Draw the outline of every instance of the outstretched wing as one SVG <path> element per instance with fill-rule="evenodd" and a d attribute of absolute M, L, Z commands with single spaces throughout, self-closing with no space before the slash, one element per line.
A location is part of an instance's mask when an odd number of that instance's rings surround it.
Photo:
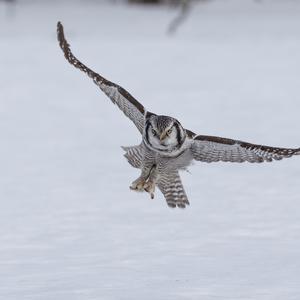
<path fill-rule="evenodd" d="M 120 86 L 106 79 L 97 73 L 96 73 L 90 69 L 78 60 L 72 53 L 69 45 L 65 38 L 62 24 L 58 21 L 57 28 L 57 36 L 60 46 L 64 53 L 65 58 L 67 59 L 70 64 L 84 72 L 91 78 L 92 78 L 94 82 L 111 100 L 115 104 L 119 107 L 128 118 L 132 120 L 140 132 L 142 133 L 143 131 L 145 121 L 145 117 L 147 114 L 146 110 L 141 103 L 140 103 L 130 94 L 126 90 Z"/>
<path fill-rule="evenodd" d="M 191 150 L 194 159 L 199 161 L 208 162 L 208 163 L 221 161 L 228 162 L 249 162 L 253 163 L 270 162 L 274 160 L 279 160 L 290 157 L 294 155 L 300 155 L 300 148 L 294 149 L 272 147 L 248 143 L 242 141 L 218 137 L 211 136 L 197 135 L 187 130 L 188 135 L 193 139 Z"/>
<path fill-rule="evenodd" d="M 172 171 L 174 172 L 163 173 L 165 174 L 160 174 L 159 181 L 158 179 L 157 185 L 160 190 L 163 194 L 167 202 L 167 205 L 172 208 L 175 208 L 176 206 L 180 208 L 185 208 L 187 204 L 189 206 L 189 202 L 182 184 L 178 171 Z"/>

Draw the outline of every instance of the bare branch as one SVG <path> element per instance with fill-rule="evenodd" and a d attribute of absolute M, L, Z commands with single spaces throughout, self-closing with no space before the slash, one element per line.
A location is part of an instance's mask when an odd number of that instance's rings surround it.
<path fill-rule="evenodd" d="M 181 5 L 179 15 L 175 17 L 175 18 L 170 24 L 168 28 L 168 33 L 170 34 L 174 34 L 178 28 L 186 19 L 190 11 L 191 1 L 192 0 L 181 0 L 180 7 Z"/>

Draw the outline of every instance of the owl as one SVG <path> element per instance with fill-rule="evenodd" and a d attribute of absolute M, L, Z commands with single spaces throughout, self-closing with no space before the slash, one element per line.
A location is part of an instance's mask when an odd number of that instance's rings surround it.
<path fill-rule="evenodd" d="M 228 162 L 248 162 L 253 163 L 270 162 L 274 160 L 279 160 L 290 157 L 294 155 L 300 155 L 300 148 L 292 149 L 264 146 L 227 138 L 203 135 L 199 135 L 183 127 L 179 121 L 174 118 L 169 116 L 159 115 L 147 111 L 143 105 L 138 101 L 122 87 L 106 79 L 93 71 L 81 62 L 72 54 L 70 47 L 65 38 L 62 24 L 58 21 L 57 28 L 57 35 L 60 47 L 63 52 L 65 57 L 70 64 L 87 74 L 94 82 L 110 99 L 135 125 L 142 136 L 142 140 L 139 145 L 127 147 L 123 147 L 125 152 L 125 156 L 130 165 L 141 170 L 140 176 L 131 184 L 130 189 L 136 191 L 143 191 L 148 192 L 153 200 L 156 187 L 161 191 L 165 198 L 168 206 L 172 208 L 178 207 L 183 208 L 190 204 L 181 181 L 179 170 L 186 170 L 193 160 L 210 163 L 219 161 Z"/>

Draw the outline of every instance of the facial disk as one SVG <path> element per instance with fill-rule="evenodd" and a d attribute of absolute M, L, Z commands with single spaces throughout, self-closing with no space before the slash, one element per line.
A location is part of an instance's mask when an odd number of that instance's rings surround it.
<path fill-rule="evenodd" d="M 159 150 L 168 151 L 181 146 L 185 138 L 185 134 L 184 130 L 179 122 L 175 119 L 170 117 L 164 116 L 151 116 L 146 125 L 145 131 L 146 138 L 146 142 L 152 147 Z"/>

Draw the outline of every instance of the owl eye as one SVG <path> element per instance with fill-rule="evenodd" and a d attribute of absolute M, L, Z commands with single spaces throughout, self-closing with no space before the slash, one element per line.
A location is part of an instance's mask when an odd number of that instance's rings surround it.
<path fill-rule="evenodd" d="M 156 136 L 157 134 L 155 130 L 153 128 L 152 131 L 153 136 Z"/>
<path fill-rule="evenodd" d="M 172 133 L 172 129 L 170 129 L 167 131 L 167 135 L 170 135 Z"/>

